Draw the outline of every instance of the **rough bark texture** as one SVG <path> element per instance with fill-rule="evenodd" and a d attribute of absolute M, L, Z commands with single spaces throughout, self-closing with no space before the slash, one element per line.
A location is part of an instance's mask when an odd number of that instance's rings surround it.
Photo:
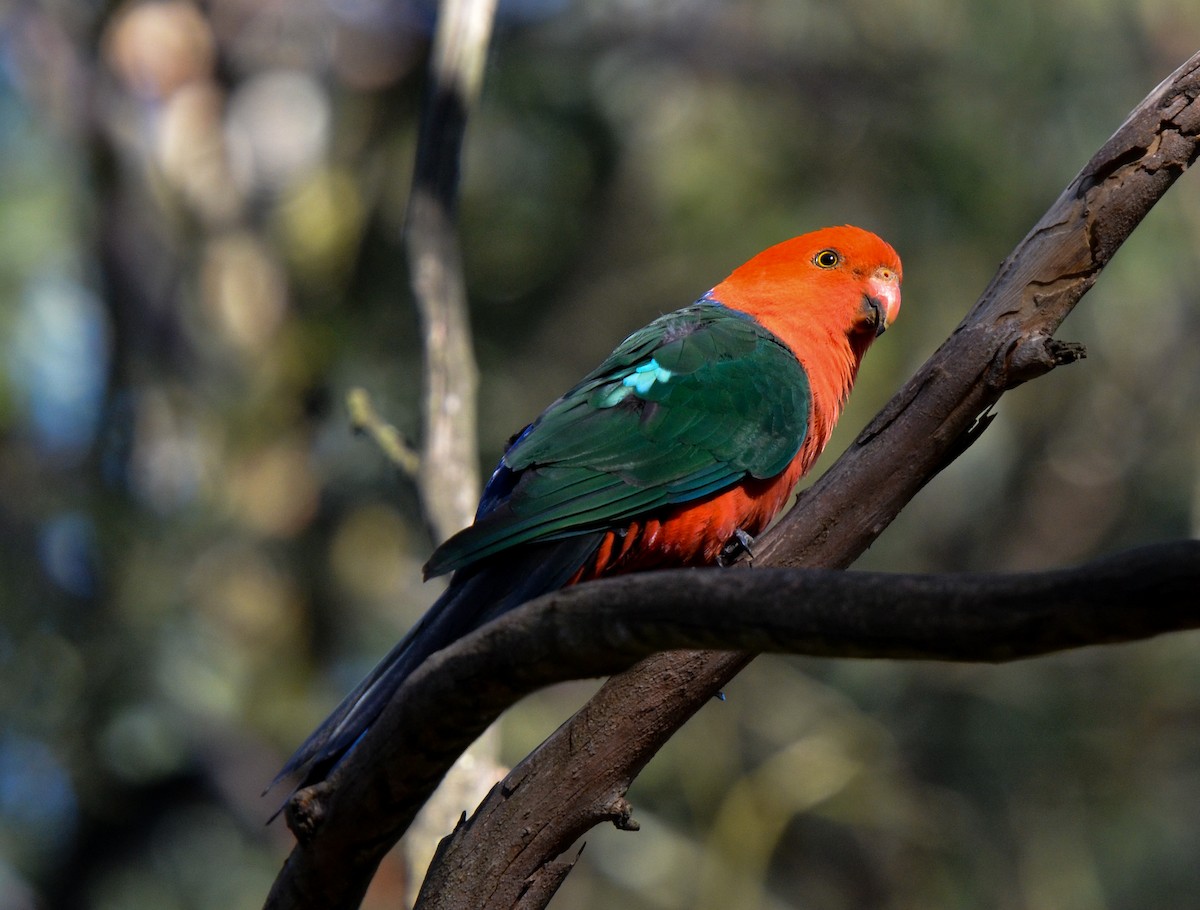
<path fill-rule="evenodd" d="M 537 674 L 578 675 L 580 650 L 614 659 L 663 647 L 667 641 L 714 646 L 733 645 L 758 652 L 999 662 L 1085 645 L 1140 639 L 1160 632 L 1200 626 L 1200 601 L 1194 595 L 1200 576 L 1200 541 L 1186 541 L 1127 553 L 1071 570 L 1023 575 L 917 576 L 813 570 L 760 570 L 749 573 L 660 573 L 645 579 L 623 578 L 561 592 L 524 608 L 501 639 L 494 628 L 463 649 L 478 650 L 473 666 L 489 652 L 502 656 L 507 678 L 529 676 L 529 660 L 538 660 Z M 623 828 L 636 827 L 624 796 L 631 755 L 640 767 L 664 738 L 663 725 L 638 717 L 632 723 L 644 738 L 626 742 L 605 734 L 631 725 L 624 716 L 612 714 L 610 701 L 591 701 L 568 725 L 572 735 L 551 738 L 510 773 L 473 816 L 446 839 L 422 890 L 420 908 L 455 908 L 530 905 L 529 889 L 565 835 L 572 841 L 603 819 Z M 691 691 L 708 671 L 707 652 L 692 652 L 675 669 L 670 681 Z M 669 687 L 648 686 L 629 708 L 653 720 Z M 488 845 L 486 850 L 463 854 L 459 844 Z M 529 639 L 555 643 L 547 648 L 529 648 Z M 722 652 L 712 660 L 733 661 L 739 656 Z M 558 776 L 564 762 L 571 768 L 568 777 Z"/>
<path fill-rule="evenodd" d="M 1078 357 L 1077 350 L 1050 337 L 1130 232 L 1200 152 L 1200 53 L 1156 89 L 1103 147 L 1007 260 L 964 322 L 759 547 L 755 565 L 845 567 L 862 552 L 918 490 L 973 440 L 983 417 L 1004 391 Z M 472 820 L 443 845 L 425 893 L 427 907 L 543 907 L 565 872 L 557 858 L 586 828 L 605 820 L 629 821 L 624 791 L 658 746 L 748 662 L 752 651 L 781 646 L 782 638 L 743 633 L 770 619 L 762 614 L 786 579 L 760 572 L 697 571 L 664 582 L 649 575 L 628 580 L 648 605 L 662 600 L 661 583 L 677 593 L 676 608 L 684 615 L 732 582 L 738 589 L 739 630 L 690 629 L 674 646 L 745 648 L 746 654 L 691 650 L 657 655 L 615 679 L 508 777 Z M 419 669 L 354 752 L 325 783 L 300 793 L 289 808 L 289 823 L 299 840 L 267 902 L 270 907 L 355 907 L 379 860 L 401 833 L 459 751 L 501 710 L 534 685 L 527 668 L 552 659 L 541 651 L 526 654 L 520 667 L 497 667 L 511 642 L 501 638 L 460 666 L 457 661 L 484 636 L 509 634 L 516 618 L 476 634 Z M 829 648 L 808 653 L 1003 659 L 1096 641 L 1121 640 L 1133 612 L 1108 599 L 1116 580 L 1097 573 L 1102 584 L 1087 614 L 1063 612 L 1058 636 L 1049 635 L 1046 616 L 999 639 L 999 628 L 973 639 L 970 625 L 940 626 L 940 636 L 911 651 L 914 641 L 941 622 L 968 617 L 987 586 L 961 589 L 939 607 L 905 614 L 864 601 L 855 623 L 831 626 L 805 640 Z M 592 632 L 573 653 L 572 676 L 603 674 L 663 644 L 636 640 L 611 648 Z M 1182 608 L 1196 580 L 1176 575 L 1153 594 Z M 1127 564 L 1119 576 L 1135 586 L 1147 582 L 1145 566 Z M 1184 549 L 1171 557 L 1195 568 L 1196 551 Z M 836 586 L 852 575 L 816 575 L 821 585 Z M 567 636 L 577 635 L 574 618 L 561 624 Z M 976 641 L 976 650 L 955 650 L 959 640 Z M 625 626 L 610 616 L 615 642 Z M 1151 596 L 1137 588 L 1124 591 L 1127 598 Z"/>

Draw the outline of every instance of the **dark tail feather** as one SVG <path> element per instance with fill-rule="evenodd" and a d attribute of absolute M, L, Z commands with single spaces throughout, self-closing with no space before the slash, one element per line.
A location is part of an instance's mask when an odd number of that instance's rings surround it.
<path fill-rule="evenodd" d="M 430 655 L 492 619 L 533 598 L 564 586 L 593 556 L 603 536 L 603 531 L 534 545 L 499 554 L 455 573 L 448 588 L 405 636 L 301 745 L 269 786 L 268 792 L 284 779 L 298 774 L 301 787 L 323 779 L 373 724 L 410 673 Z"/>

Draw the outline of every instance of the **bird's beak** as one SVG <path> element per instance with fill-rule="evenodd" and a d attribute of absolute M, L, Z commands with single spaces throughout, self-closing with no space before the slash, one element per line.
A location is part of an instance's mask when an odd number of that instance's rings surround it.
<path fill-rule="evenodd" d="M 876 336 L 882 335 L 886 329 L 895 319 L 899 311 L 901 303 L 899 277 L 892 269 L 880 268 L 867 281 L 867 292 L 863 303 L 875 312 Z"/>
<path fill-rule="evenodd" d="M 874 327 L 876 337 L 883 334 L 886 329 L 887 322 L 886 315 L 886 307 L 883 301 L 869 295 L 864 295 L 863 302 L 864 313 L 869 317 L 869 321 Z"/>

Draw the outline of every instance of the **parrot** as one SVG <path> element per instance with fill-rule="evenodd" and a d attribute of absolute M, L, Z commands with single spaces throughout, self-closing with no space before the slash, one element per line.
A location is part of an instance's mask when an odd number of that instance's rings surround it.
<path fill-rule="evenodd" d="M 689 306 L 661 316 L 623 340 L 608 357 L 510 440 L 481 496 L 474 522 L 436 547 L 423 569 L 426 578 L 451 574 L 447 589 L 396 645 L 297 750 L 274 781 L 297 775 L 305 786 L 323 779 L 373 724 L 409 674 L 428 657 L 487 622 L 540 595 L 592 579 L 659 568 L 714 565 L 749 548 L 785 504 L 800 478 L 809 471 L 829 440 L 868 347 L 898 317 L 902 266 L 894 247 L 870 231 L 847 225 L 823 228 L 780 242 L 751 258 Z"/>

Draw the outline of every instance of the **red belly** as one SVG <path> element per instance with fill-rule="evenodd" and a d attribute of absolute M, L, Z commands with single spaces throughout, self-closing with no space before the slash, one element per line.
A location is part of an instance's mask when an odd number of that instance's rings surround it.
<path fill-rule="evenodd" d="M 708 498 L 670 508 L 657 516 L 633 522 L 620 532 L 612 530 L 605 535 L 594 558 L 572 579 L 572 583 L 614 574 L 658 568 L 712 565 L 739 529 L 752 536 L 759 535 L 786 503 L 801 473 L 801 461 L 798 457 L 781 475 L 765 480 L 749 479 L 735 487 Z"/>

